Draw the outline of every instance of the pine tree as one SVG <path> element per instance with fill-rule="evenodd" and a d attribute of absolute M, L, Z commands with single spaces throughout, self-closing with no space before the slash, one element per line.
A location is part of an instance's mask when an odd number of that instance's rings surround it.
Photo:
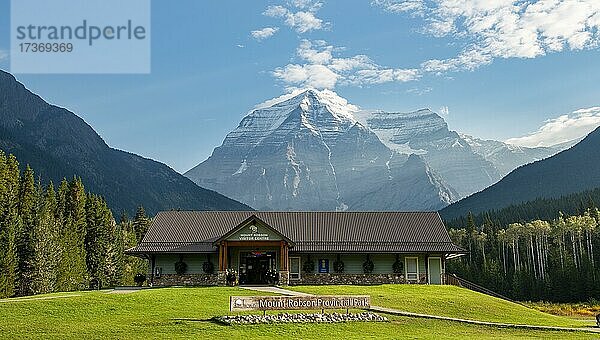
<path fill-rule="evenodd" d="M 62 183 L 59 189 L 59 209 L 65 209 L 62 214 L 63 226 L 61 232 L 61 241 L 62 255 L 59 263 L 58 276 L 57 280 L 58 290 L 67 291 L 81 289 L 87 286 L 87 274 L 85 250 L 86 215 L 85 211 L 86 197 L 84 187 L 79 178 L 75 178 L 67 185 L 66 192 Z"/>
<path fill-rule="evenodd" d="M 135 285 L 134 276 L 139 273 L 146 273 L 148 270 L 148 264 L 147 260 L 131 256 L 124 256 L 121 279 L 121 283 L 125 285 Z M 120 227 L 122 234 L 123 250 L 128 249 L 137 245 L 137 239 L 132 220 L 124 223 L 120 223 Z"/>
<path fill-rule="evenodd" d="M 11 210 L 9 209 L 7 214 L 2 217 L 2 221 L 0 225 L 0 297 L 10 297 L 15 295 L 19 283 L 18 278 L 18 257 L 16 243 L 16 232 L 14 232 L 20 228 L 20 221 L 16 212 L 16 210 Z"/>
<path fill-rule="evenodd" d="M 137 243 L 141 242 L 146 233 L 150 223 L 150 219 L 147 217 L 143 206 L 141 206 L 137 209 L 133 224 L 133 227 L 136 234 Z"/>
<path fill-rule="evenodd" d="M 21 229 L 16 232 L 18 260 L 18 277 L 19 285 L 17 295 L 23 296 L 30 295 L 31 279 L 33 274 L 32 263 L 34 242 L 32 238 L 33 230 L 35 226 L 37 205 L 37 193 L 35 187 L 33 170 L 27 165 L 25 172 L 21 178 L 19 191 L 18 204 L 18 213 L 21 219 Z"/>
<path fill-rule="evenodd" d="M 106 285 L 113 286 L 120 284 L 122 280 L 124 261 L 124 252 L 123 235 L 121 225 L 116 223 L 115 222 L 111 212 L 106 203 L 102 198 L 100 198 L 99 205 L 99 222 L 104 226 L 107 244 L 106 253 L 106 258 L 104 268 L 104 276 L 106 280 Z"/>
<path fill-rule="evenodd" d="M 18 163 L 12 154 L 7 157 L 0 151 L 0 258 L 0 297 L 7 297 L 13 296 L 19 286 L 18 273 L 17 234 L 21 229 L 21 223 L 18 212 L 19 170 Z"/>
<path fill-rule="evenodd" d="M 86 249 L 86 262 L 89 275 L 91 279 L 95 279 L 100 286 L 113 286 L 119 283 L 120 278 L 122 274 L 122 258 L 121 237 L 114 221 L 112 214 L 105 201 L 100 197 L 93 195 L 89 195 L 86 206 L 87 222 L 87 229 L 85 241 Z"/>
<path fill-rule="evenodd" d="M 121 213 L 119 220 L 119 224 L 124 225 L 129 222 L 129 217 L 126 211 L 124 209 Z"/>
<path fill-rule="evenodd" d="M 111 286 L 124 283 L 133 284 L 133 275 L 147 270 L 147 262 L 142 259 L 124 256 L 124 249 L 134 246 L 144 236 L 150 221 L 141 206 L 133 223 L 124 214 L 119 224 L 115 223 L 111 212 L 103 198 L 86 192 L 80 178 L 75 178 L 69 182 L 64 178 L 56 192 L 52 183 L 44 190 L 41 183 L 35 184 L 33 170 L 27 165 L 22 177 L 16 158 L 12 155 L 7 156 L 0 150 L 0 298 L 14 296 L 74 290 L 85 288 L 90 277 L 99 280 L 101 284 Z"/>
<path fill-rule="evenodd" d="M 103 269 L 106 258 L 106 246 L 107 248 L 104 226 L 100 225 L 98 219 L 99 210 L 97 198 L 94 195 L 88 194 L 85 208 L 86 212 L 86 223 L 85 242 L 86 264 L 88 274 L 90 278 L 90 282 L 95 281 L 99 286 L 105 281 Z"/>
<path fill-rule="evenodd" d="M 60 227 L 61 225 L 61 231 L 65 224 L 68 213 L 67 211 L 69 191 L 69 182 L 64 177 L 58 188 L 56 195 L 56 202 L 55 217 Z"/>
<path fill-rule="evenodd" d="M 467 236 L 469 255 L 469 261 L 471 264 L 472 260 L 473 246 L 472 248 L 473 235 L 475 231 L 475 224 L 473 215 L 470 211 L 467 216 L 466 230 Z"/>
<path fill-rule="evenodd" d="M 38 294 L 54 292 L 57 288 L 57 271 L 58 265 L 61 255 L 61 249 L 59 246 L 59 227 L 55 215 L 55 211 L 57 208 L 57 203 L 53 183 L 50 181 L 45 194 L 40 200 L 38 217 L 33 234 L 34 247 L 33 258 L 33 274 L 31 286 L 31 290 L 33 294 Z"/>

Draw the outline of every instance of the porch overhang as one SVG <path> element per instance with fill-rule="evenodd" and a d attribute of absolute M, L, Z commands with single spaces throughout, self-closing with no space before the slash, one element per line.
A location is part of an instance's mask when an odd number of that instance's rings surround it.
<path fill-rule="evenodd" d="M 295 242 L 259 218 L 255 215 L 252 215 L 225 234 L 212 243 L 215 246 L 221 245 L 223 241 L 227 241 L 231 244 L 234 243 L 238 244 L 241 242 L 255 242 L 253 243 L 268 241 L 285 241 L 289 247 L 293 247 L 295 244 Z M 255 225 L 253 226 L 260 226 L 267 229 L 271 232 L 276 235 L 281 239 L 278 240 L 230 240 L 230 236 L 231 237 L 240 231 L 244 228 Z"/>

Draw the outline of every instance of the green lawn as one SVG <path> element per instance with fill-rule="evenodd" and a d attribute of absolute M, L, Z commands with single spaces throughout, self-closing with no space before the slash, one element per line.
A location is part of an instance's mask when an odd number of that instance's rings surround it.
<path fill-rule="evenodd" d="M 484 321 L 551 326 L 577 327 L 588 326 L 594 326 L 596 322 L 576 320 L 569 318 L 552 315 L 514 303 L 454 286 L 428 285 L 383 285 L 379 286 L 298 286 L 289 289 L 308 293 L 325 295 L 332 294 L 371 295 L 371 304 L 411 312 Z"/>
<path fill-rule="evenodd" d="M 53 296 L 67 295 L 71 297 L 37 300 L 1 300 L 0 305 L 0 338 L 13 339 L 21 338 L 94 339 L 155 339 L 170 338 L 183 339 L 187 338 L 208 339 L 328 339 L 332 338 L 345 339 L 417 338 L 421 339 L 436 338 L 476 338 L 481 339 L 514 338 L 530 338 L 535 337 L 549 339 L 582 338 L 594 338 L 593 334 L 502 329 L 443 321 L 397 317 L 391 317 L 388 323 L 307 324 L 232 326 L 223 326 L 207 321 L 210 317 L 228 314 L 229 295 L 254 295 L 250 291 L 233 288 L 215 288 L 182 288 L 145 290 L 129 294 L 107 294 L 103 292 L 90 292 L 53 294 Z M 384 286 L 364 288 L 377 301 L 383 300 L 375 296 L 387 290 L 397 296 L 393 289 Z M 345 287 L 332 287 L 330 293 L 343 294 L 352 292 Z M 201 321 L 195 322 L 173 320 L 177 318 L 193 318 Z M 319 290 L 323 287 L 301 287 L 307 289 Z M 423 290 L 423 295 L 430 292 Z M 402 286 L 394 286 L 401 290 Z"/>

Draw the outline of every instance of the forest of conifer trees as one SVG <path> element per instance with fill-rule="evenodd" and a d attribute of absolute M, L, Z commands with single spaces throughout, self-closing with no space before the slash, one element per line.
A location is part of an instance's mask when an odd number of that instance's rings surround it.
<path fill-rule="evenodd" d="M 451 227 L 449 233 L 454 242 L 470 252 L 467 256 L 448 262 L 446 270 L 516 300 L 571 302 L 587 301 L 600 299 L 600 271 L 598 265 L 600 258 L 600 236 L 599 232 L 600 212 L 595 206 L 589 206 L 583 213 L 567 216 L 557 211 L 557 217 L 551 220 L 535 220 L 502 224 L 485 215 L 481 224 L 477 224 L 471 214 L 465 217 L 465 227 Z"/>
<path fill-rule="evenodd" d="M 141 207 L 131 222 L 124 213 L 118 224 L 103 198 L 85 191 L 84 185 L 80 179 L 63 180 L 56 190 L 52 182 L 42 186 L 41 180 L 36 178 L 33 170 L 28 166 L 21 172 L 17 158 L 0 152 L 0 298 L 64 291 L 116 286 L 121 284 L 132 285 L 135 274 L 146 272 L 147 265 L 145 260 L 123 255 L 124 250 L 138 243 L 150 223 Z"/>

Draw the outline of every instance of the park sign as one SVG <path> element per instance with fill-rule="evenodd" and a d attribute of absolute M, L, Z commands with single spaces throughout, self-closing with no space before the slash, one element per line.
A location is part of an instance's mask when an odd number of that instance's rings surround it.
<path fill-rule="evenodd" d="M 226 238 L 229 241 L 278 241 L 282 240 L 281 236 L 277 235 L 274 231 L 267 227 L 257 224 L 253 224 L 241 228 Z"/>
<path fill-rule="evenodd" d="M 337 309 L 365 309 L 370 308 L 370 296 L 358 295 L 339 295 L 333 296 L 330 295 L 326 296 L 230 296 L 230 311 L 275 310 L 286 310 Z"/>

